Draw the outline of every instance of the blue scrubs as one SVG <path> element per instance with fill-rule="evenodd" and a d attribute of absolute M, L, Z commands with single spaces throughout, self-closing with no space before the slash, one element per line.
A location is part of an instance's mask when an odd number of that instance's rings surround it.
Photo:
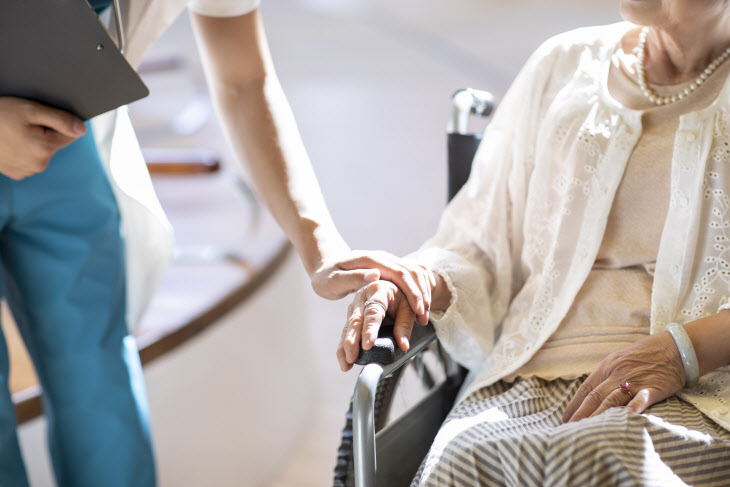
<path fill-rule="evenodd" d="M 0 175 L 0 261 L 2 265 L 2 293 L 9 304 L 34 363 L 41 383 L 53 466 L 59 487 L 74 486 L 104 487 L 121 486 L 145 487 L 155 485 L 155 474 L 142 374 L 134 339 L 128 335 L 125 319 L 125 270 L 119 211 L 89 128 L 87 135 L 57 153 L 44 172 L 21 181 L 15 181 Z M 0 335 L 0 381 L 5 382 L 0 398 L 0 486 L 23 487 L 27 482 L 15 433 L 15 411 L 7 388 L 8 358 L 4 338 Z"/>
<path fill-rule="evenodd" d="M 125 319 L 125 263 L 119 211 L 89 127 L 87 135 L 55 154 L 45 172 L 17 182 L 0 174 L 0 295 L 6 298 L 34 363 L 43 389 L 43 404 L 48 423 L 48 435 L 54 471 L 59 487 L 146 487 L 155 485 L 155 471 L 148 421 L 148 413 L 140 363 L 134 339 L 128 335 Z M 17 440 L 15 411 L 8 388 L 8 355 L 4 337 L 0 333 L 0 487 L 26 487 L 28 483 Z"/>

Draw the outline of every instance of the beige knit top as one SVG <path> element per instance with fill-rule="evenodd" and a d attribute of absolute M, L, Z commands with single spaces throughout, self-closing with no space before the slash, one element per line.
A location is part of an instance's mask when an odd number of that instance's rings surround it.
<path fill-rule="evenodd" d="M 649 335 L 651 298 L 654 266 L 669 202 L 672 152 L 680 115 L 706 107 L 717 97 L 730 70 L 730 62 L 726 62 L 709 79 L 687 98 L 672 104 L 657 107 L 648 101 L 639 90 L 635 70 L 635 56 L 618 48 L 613 57 L 608 79 L 609 91 L 615 99 L 626 107 L 644 111 L 642 118 L 642 134 L 629 160 L 614 199 L 601 245 L 594 265 L 565 318 L 554 333 L 528 363 L 503 380 L 512 381 L 517 377 L 539 376 L 546 379 L 575 378 L 593 371 L 607 355 Z M 680 85 L 653 87 L 660 95 L 672 95 L 688 86 L 688 82 Z"/>

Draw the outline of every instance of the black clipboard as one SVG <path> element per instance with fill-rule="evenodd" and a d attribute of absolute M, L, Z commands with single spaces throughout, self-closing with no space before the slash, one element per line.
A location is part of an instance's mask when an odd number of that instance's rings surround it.
<path fill-rule="evenodd" d="M 136 72 L 127 62 L 86 0 L 0 0 L 0 96 L 13 96 L 29 99 L 68 111 L 85 120 L 147 96 L 149 91 Z"/>

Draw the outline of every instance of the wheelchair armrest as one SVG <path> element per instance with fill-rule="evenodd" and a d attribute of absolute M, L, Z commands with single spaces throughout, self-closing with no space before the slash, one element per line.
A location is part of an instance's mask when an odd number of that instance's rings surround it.
<path fill-rule="evenodd" d="M 397 347 L 393 334 L 393 319 L 385 318 L 373 347 L 367 351 L 361 350 L 355 364 L 366 365 L 358 377 L 355 391 L 352 401 L 352 432 L 355 485 L 362 486 L 382 485 L 376 482 L 375 442 L 376 430 L 375 413 L 379 398 L 382 400 L 380 389 L 380 379 L 388 376 L 404 365 L 413 357 L 421 352 L 437 339 L 434 327 L 430 322 L 425 326 L 414 324 L 409 350 L 405 353 Z M 347 430 L 347 426 L 343 435 L 343 443 Z"/>
<path fill-rule="evenodd" d="M 393 327 L 394 323 L 391 318 L 386 317 L 379 331 L 378 336 L 373 346 L 370 350 L 360 350 L 360 353 L 355 363 L 359 365 L 366 365 L 372 363 L 376 363 L 383 366 L 386 375 L 394 370 L 399 368 L 411 358 L 416 355 L 437 339 L 435 330 L 430 321 L 425 327 L 415 323 L 410 340 L 410 347 L 408 351 L 404 353 L 397 345 L 393 333 Z"/>

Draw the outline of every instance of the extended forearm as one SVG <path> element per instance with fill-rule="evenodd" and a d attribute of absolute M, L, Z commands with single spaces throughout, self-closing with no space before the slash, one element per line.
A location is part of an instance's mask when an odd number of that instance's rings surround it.
<path fill-rule="evenodd" d="M 208 83 L 229 140 L 249 176 L 255 192 L 266 205 L 294 244 L 310 274 L 320 265 L 324 255 L 348 249 L 337 232 L 329 215 L 287 101 L 277 79 L 258 11 L 246 15 L 229 18 L 216 18 L 195 14 L 191 15 Z"/>
<path fill-rule="evenodd" d="M 313 272 L 321 264 L 323 255 L 329 251 L 343 251 L 346 246 L 337 232 L 327 209 L 288 103 L 275 76 L 269 76 L 243 84 L 218 86 L 214 88 L 216 103 L 230 141 L 249 176 L 255 191 L 277 220 L 297 249 L 309 273 Z"/>

